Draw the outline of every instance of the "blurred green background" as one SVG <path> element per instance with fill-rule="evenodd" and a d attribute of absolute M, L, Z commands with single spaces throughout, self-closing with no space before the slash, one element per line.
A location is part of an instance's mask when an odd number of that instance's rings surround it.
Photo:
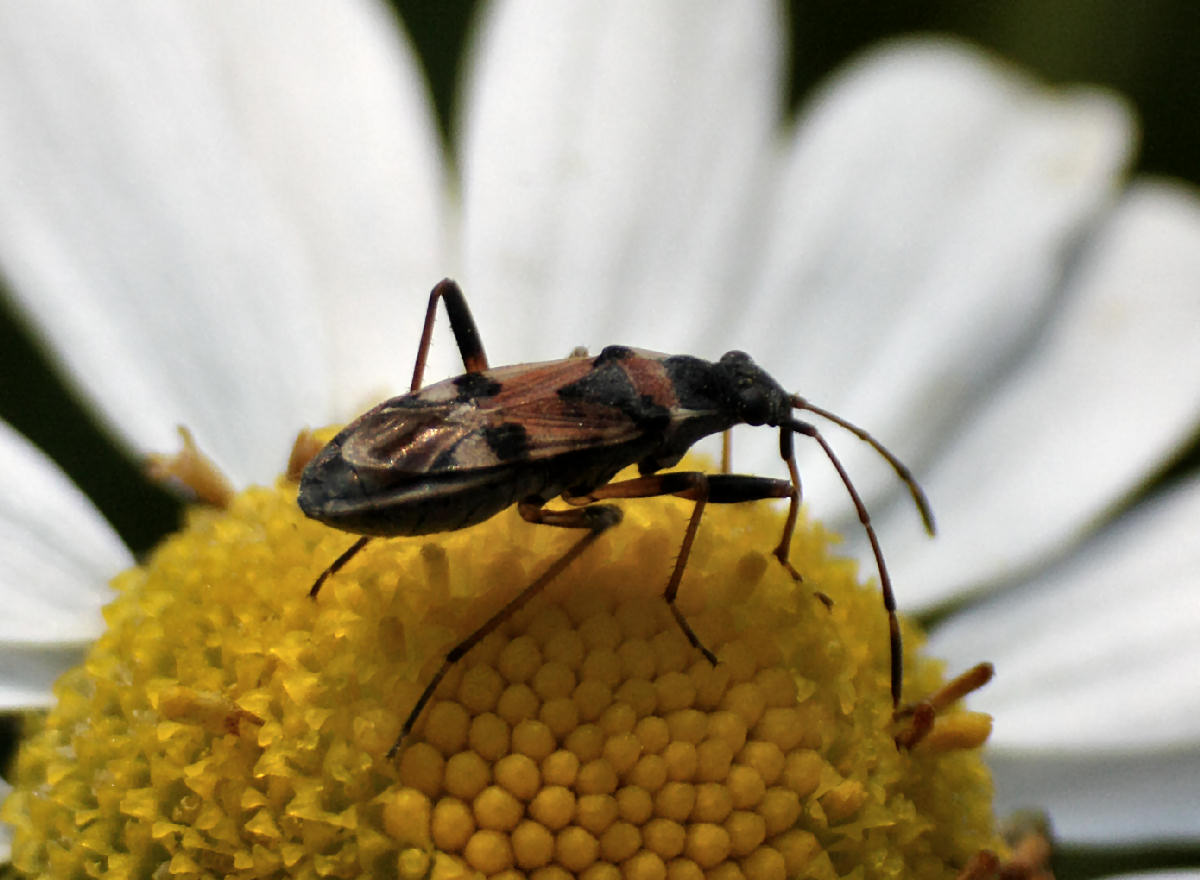
<path fill-rule="evenodd" d="M 815 84 L 855 52 L 883 38 L 920 30 L 954 34 L 988 47 L 1053 83 L 1084 82 L 1105 85 L 1126 96 L 1136 107 L 1143 125 L 1142 151 L 1135 170 L 1200 182 L 1200 4 L 1190 0 L 919 0 L 892 3 L 869 0 L 814 0 L 787 3 L 793 59 L 789 110 L 795 110 Z M 135 552 L 146 551 L 177 523 L 178 502 L 142 478 L 140 466 L 116 449 L 56 379 L 47 360 L 0 299 L 0 415 L 40 446 L 89 494 Z M 458 63 L 477 3 L 472 0 L 392 0 L 424 62 L 447 140 Z M 1072 880 L 1115 872 L 1200 864 L 1200 848 L 1159 847 L 1137 850 L 1059 850 L 1055 866 L 1059 877 Z M 0 730 L 0 761 L 11 751 L 12 729 Z M 1167 477 L 1196 465 L 1194 450 Z"/>

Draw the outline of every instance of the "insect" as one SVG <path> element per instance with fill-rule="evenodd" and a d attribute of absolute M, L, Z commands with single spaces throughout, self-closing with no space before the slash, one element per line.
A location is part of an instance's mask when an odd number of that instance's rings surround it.
<path fill-rule="evenodd" d="M 430 294 L 410 392 L 385 401 L 350 423 L 308 462 L 301 475 L 298 504 L 307 517 L 361 536 L 314 581 L 311 596 L 374 537 L 430 534 L 473 526 L 514 505 L 527 522 L 584 531 L 584 535 L 491 619 L 449 651 L 410 712 L 389 757 L 399 749 L 445 673 L 475 645 L 548 584 L 605 531 L 621 521 L 621 510 L 609 500 L 674 495 L 695 503 L 663 598 L 687 639 L 713 663 L 717 661 L 675 606 L 676 596 L 705 506 L 785 497 L 790 502 L 781 538 L 773 553 L 796 580 L 800 577 L 789 561 L 790 542 L 800 507 L 800 479 L 793 447 L 795 433 L 814 438 L 831 461 L 850 496 L 873 551 L 890 630 L 892 702 L 899 705 L 902 673 L 901 641 L 890 578 L 868 511 L 829 443 L 816 427 L 795 417 L 796 410 L 806 410 L 852 432 L 884 457 L 907 487 L 930 534 L 935 530 L 928 501 L 907 467 L 863 429 L 788 392 L 742 352 L 729 352 L 715 362 L 610 345 L 594 357 L 577 355 L 556 361 L 490 368 L 474 321 L 459 286 L 446 278 Z M 790 474 L 787 480 L 726 473 L 668 472 L 699 439 L 739 424 L 779 428 L 779 450 Z M 422 388 L 422 380 L 439 300 L 444 304 L 466 371 L 463 375 Z M 619 470 L 636 463 L 641 476 L 612 483 Z M 570 507 L 549 509 L 547 502 L 560 496 Z"/>

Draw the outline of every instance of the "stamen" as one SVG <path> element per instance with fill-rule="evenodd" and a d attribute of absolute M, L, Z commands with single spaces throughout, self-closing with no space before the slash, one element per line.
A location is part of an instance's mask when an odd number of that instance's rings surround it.
<path fill-rule="evenodd" d="M 942 723 L 934 727 L 939 717 L 954 703 L 987 684 L 994 675 L 994 667 L 986 661 L 975 666 L 948 682 L 937 691 L 918 703 L 903 707 L 894 713 L 894 721 L 908 721 L 895 736 L 897 747 L 910 750 L 923 741 L 928 747 L 946 751 L 955 749 L 974 748 L 982 744 L 991 732 L 991 718 L 981 713 L 963 713 L 951 719 L 942 719 Z"/>
<path fill-rule="evenodd" d="M 182 490 L 204 504 L 219 508 L 227 507 L 234 494 L 232 485 L 211 459 L 206 456 L 198 449 L 190 430 L 181 425 L 177 428 L 183 446 L 176 454 L 151 454 L 146 457 L 145 468 L 150 479 Z"/>

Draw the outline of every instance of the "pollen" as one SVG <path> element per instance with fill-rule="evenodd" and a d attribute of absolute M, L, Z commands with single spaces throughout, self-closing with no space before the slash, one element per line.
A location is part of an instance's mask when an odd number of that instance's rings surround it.
<path fill-rule="evenodd" d="M 859 582 L 854 564 L 835 555 L 834 536 L 802 520 L 791 546 L 799 583 L 771 555 L 783 521 L 770 503 L 708 506 L 679 592 L 678 607 L 719 663 L 712 665 L 686 639 L 661 596 L 692 507 L 676 498 L 622 502 L 624 521 L 604 534 L 544 590 L 452 666 L 394 759 L 386 757 L 412 706 L 446 653 L 577 542 L 579 533 L 524 523 L 512 510 L 470 529 L 438 535 L 374 541 L 309 599 L 314 578 L 354 540 L 302 517 L 287 478 L 234 495 L 223 509 L 195 507 L 183 528 L 141 565 L 116 577 L 105 631 L 81 665 L 56 683 L 56 708 L 30 720 L 17 763 L 15 789 L 0 813 L 14 827 L 13 866 L 27 877 L 582 878 L 952 878 L 982 850 L 1003 851 L 991 810 L 991 782 L 978 753 L 990 730 L 987 717 L 939 704 L 931 729 L 901 746 L 889 690 L 888 625 L 876 586 Z M 905 696 L 924 698 L 943 686 L 942 668 L 916 651 L 921 635 L 905 623 Z"/>

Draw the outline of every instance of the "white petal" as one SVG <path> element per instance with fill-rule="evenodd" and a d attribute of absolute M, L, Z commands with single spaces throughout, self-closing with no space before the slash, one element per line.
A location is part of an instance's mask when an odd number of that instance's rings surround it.
<path fill-rule="evenodd" d="M 22 305 L 47 334 L 73 375 L 138 450 L 175 448 L 174 425 L 185 422 L 222 467 L 240 480 L 269 478 L 283 462 L 291 433 L 305 421 L 328 419 L 336 378 L 327 364 L 346 355 L 348 326 L 368 324 L 351 305 L 339 305 L 340 324 L 326 341 L 319 310 L 322 297 L 375 295 L 391 269 L 424 276 L 438 234 L 428 118 L 407 116 L 420 107 L 412 61 L 379 8 L 368 3 L 181 4 L 60 2 L 0 4 L 0 119 L 7 145 L 0 167 L 0 258 Z"/>
<path fill-rule="evenodd" d="M 1196 590 L 1196 573 L 1200 568 L 1200 544 L 1196 540 L 1196 523 L 1200 521 L 1200 479 L 1195 479 L 1141 506 L 1085 544 L 1071 560 L 1034 581 L 1005 591 L 952 617 L 932 635 L 929 652 L 949 659 L 951 668 L 963 668 L 984 659 L 994 663 L 997 677 L 974 700 L 975 707 L 992 713 L 996 719 L 991 744 L 1000 749 L 1108 750 L 1180 747 L 1200 745 L 1200 590 Z"/>
<path fill-rule="evenodd" d="M 1195 331 L 1200 325 L 1200 203 L 1186 191 L 1163 184 L 1137 184 L 1087 244 L 1059 309 L 1027 356 L 954 439 L 950 451 L 924 480 L 943 527 L 939 539 L 888 554 L 909 609 L 943 598 L 962 587 L 1017 574 L 1075 541 L 1167 460 L 1192 433 L 1200 416 L 1200 351 Z"/>
<path fill-rule="evenodd" d="M 0 643 L 0 710 L 9 711 L 51 707 L 54 703 L 53 685 L 63 673 L 81 664 L 85 658 L 88 646 L 84 643 L 65 643 L 54 645 L 10 644 Z"/>
<path fill-rule="evenodd" d="M 1039 323 L 1080 232 L 1112 196 L 1117 176 L 1129 157 L 1134 132 L 1125 106 L 1095 90 L 1047 90 L 987 55 L 953 43 L 926 39 L 904 41 L 864 56 L 812 99 L 784 158 L 772 205 L 763 210 L 763 250 L 749 281 L 753 294 L 727 331 L 732 344 L 753 353 L 785 386 L 868 428 L 918 471 L 938 452 L 967 402 L 1014 357 L 1014 350 Z M 893 473 L 866 446 L 829 430 L 858 486 L 868 496 L 899 489 Z M 812 509 L 822 518 L 850 508 L 835 475 L 814 447 L 803 461 Z M 739 440 L 738 467 L 760 470 L 778 455 L 766 437 L 758 462 Z"/>
<path fill-rule="evenodd" d="M 757 193 L 778 109 L 781 44 L 779 15 L 770 5 L 685 1 L 649 3 L 603 0 L 567 4 L 531 1 L 496 4 L 486 20 L 468 86 L 464 127 L 464 281 L 494 363 L 562 357 L 574 346 L 625 343 L 667 351 L 696 335 L 695 328 L 720 322 L 739 307 L 740 278 L 731 277 L 731 252 L 747 233 L 744 220 Z"/>
<path fill-rule="evenodd" d="M 0 473 L 6 474 L 7 487 L 0 495 L 0 603 L 5 609 L 0 621 L 0 709 L 44 704 L 49 698 L 48 685 L 61 672 L 78 661 L 81 649 L 103 630 L 100 607 L 113 597 L 107 581 L 133 561 L 126 549 L 95 508 L 53 464 L 4 423 L 0 422 Z"/>
<path fill-rule="evenodd" d="M 1051 818 L 1056 838 L 1075 844 L 1115 845 L 1153 841 L 1197 841 L 1200 817 L 1197 808 L 1197 781 L 1200 777 L 1200 762 L 1194 747 L 1184 751 L 1115 755 L 1050 752 L 1034 756 L 998 751 L 987 758 L 995 776 L 995 810 L 1002 816 L 1027 807 L 1046 811 Z"/>
<path fill-rule="evenodd" d="M 1200 740 L 1200 654 L 1195 637 L 1200 620 L 1194 573 L 1200 565 L 1200 550 L 1193 537 L 1200 516 L 1200 479 L 1195 479 L 1140 507 L 1085 544 L 1073 558 L 1037 580 L 1005 592 L 956 615 L 933 633 L 928 652 L 948 658 L 950 669 L 960 669 L 986 658 L 996 664 L 997 678 L 971 700 L 973 708 L 991 712 L 996 717 L 989 758 L 995 773 L 999 813 L 1030 806 L 1049 809 L 1058 835 L 1071 840 L 1109 843 L 1170 837 L 1197 838 L 1196 781 L 1200 776 L 1197 744 Z"/>
<path fill-rule="evenodd" d="M 321 334 L 313 339 L 289 339 L 282 366 L 288 370 L 294 359 L 309 358 L 322 339 L 329 348 L 319 360 L 330 369 L 334 396 L 315 416 L 305 409 L 305 418 L 347 418 L 368 394 L 407 388 L 429 289 L 448 272 L 446 171 L 427 85 L 414 51 L 394 15 L 382 4 L 365 0 L 341 4 L 278 2 L 215 8 L 201 0 L 195 6 L 216 34 L 223 53 L 240 76 L 232 96 L 241 103 L 238 119 L 287 219 L 301 236 L 309 280 L 318 300 Z"/>

